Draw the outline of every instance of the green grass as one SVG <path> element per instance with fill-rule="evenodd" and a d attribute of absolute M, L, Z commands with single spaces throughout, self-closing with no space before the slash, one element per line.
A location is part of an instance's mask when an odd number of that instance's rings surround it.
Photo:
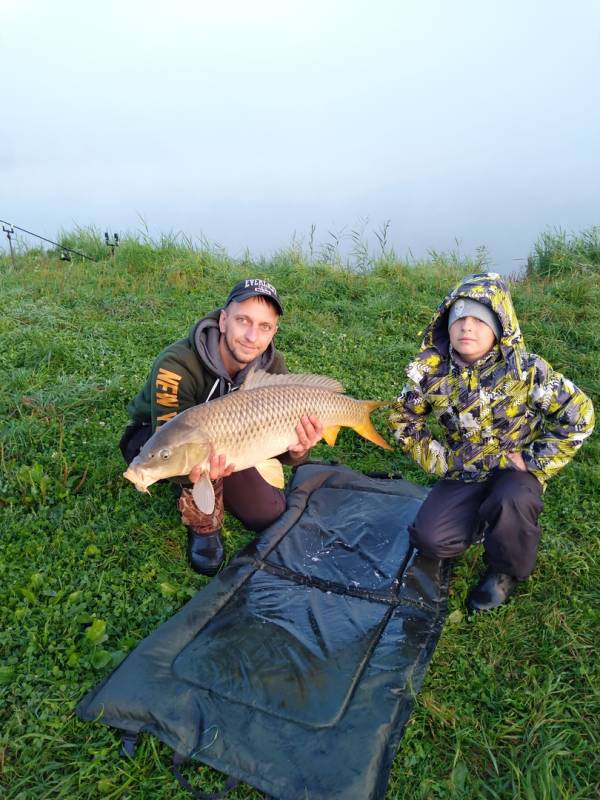
<path fill-rule="evenodd" d="M 543 233 L 535 243 L 533 252 L 527 260 L 527 274 L 550 277 L 565 275 L 575 275 L 583 273 L 598 273 L 600 269 L 600 226 L 595 226 L 578 234 L 568 234 L 560 229 Z"/>
<path fill-rule="evenodd" d="M 2 531 L 0 569 L 0 794 L 8 800 L 36 798 L 186 798 L 168 771 L 170 752 L 156 740 L 146 736 L 133 763 L 118 759 L 118 735 L 101 724 L 82 724 L 73 711 L 84 692 L 99 682 L 137 644 L 207 582 L 187 568 L 184 552 L 185 535 L 167 487 L 158 486 L 151 498 L 137 493 L 121 477 L 123 467 L 116 444 L 126 420 L 125 403 L 141 385 L 158 350 L 186 332 L 191 322 L 221 302 L 233 282 L 250 273 L 273 280 L 287 303 L 278 341 L 292 370 L 321 372 L 342 379 L 349 393 L 366 398 L 392 399 L 402 386 L 404 366 L 418 345 L 418 334 L 449 287 L 477 264 L 434 253 L 429 263 L 407 267 L 388 255 L 359 274 L 331 264 L 306 262 L 298 249 L 280 253 L 269 263 L 233 262 L 224 253 L 168 235 L 157 241 L 124 239 L 113 261 L 96 231 L 78 231 L 62 237 L 63 243 L 101 258 L 100 262 L 60 261 L 55 254 L 35 251 L 18 255 L 16 269 L 2 257 L 0 484 Z M 451 798 L 586 800 L 598 796 L 600 689 L 598 658 L 600 559 L 600 438 L 595 434 L 546 492 L 538 567 L 511 605 L 469 621 L 463 614 L 466 595 L 480 569 L 480 551 L 472 550 L 456 562 L 450 593 L 450 615 L 395 760 L 388 795 L 395 800 Z M 572 243 L 561 250 L 561 269 L 537 268 L 534 253 L 527 278 L 512 284 L 513 296 L 529 349 L 542 355 L 600 401 L 600 285 L 597 262 Z M 386 469 L 426 484 L 430 479 L 398 452 L 386 453 L 345 430 L 334 451 L 321 444 L 314 455 L 335 458 L 359 470 Z M 226 518 L 225 541 L 229 557 L 250 538 L 234 519 Z M 202 768 L 202 785 L 218 785 L 219 776 Z M 240 787 L 233 798 L 259 798 L 249 787 Z M 385 432 L 385 412 L 379 411 L 375 423 Z"/>

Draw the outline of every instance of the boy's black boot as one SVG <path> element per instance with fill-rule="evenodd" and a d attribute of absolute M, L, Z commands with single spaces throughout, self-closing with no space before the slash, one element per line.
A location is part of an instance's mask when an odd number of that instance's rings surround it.
<path fill-rule="evenodd" d="M 488 567 L 477 585 L 471 592 L 467 600 L 467 607 L 470 612 L 476 612 L 494 609 L 507 602 L 519 583 L 518 579 L 508 574 L 497 572 Z"/>
<path fill-rule="evenodd" d="M 197 533 L 188 527 L 187 555 L 192 569 L 197 573 L 212 577 L 216 574 L 223 562 L 224 558 L 224 551 L 219 530 L 208 533 Z"/>

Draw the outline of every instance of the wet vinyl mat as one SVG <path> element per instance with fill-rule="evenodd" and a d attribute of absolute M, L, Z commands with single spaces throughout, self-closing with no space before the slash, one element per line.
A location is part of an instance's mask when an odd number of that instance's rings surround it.
<path fill-rule="evenodd" d="M 150 731 L 181 756 L 201 761 L 282 800 L 364 800 L 384 797 L 393 757 L 438 638 L 446 611 L 448 569 L 439 562 L 421 559 L 409 545 L 407 530 L 428 490 L 407 481 L 371 478 L 346 468 L 308 464 L 297 470 L 289 488 L 287 511 L 171 619 L 144 640 L 106 680 L 82 700 L 77 713 L 85 720 L 98 719 L 130 734 Z"/>

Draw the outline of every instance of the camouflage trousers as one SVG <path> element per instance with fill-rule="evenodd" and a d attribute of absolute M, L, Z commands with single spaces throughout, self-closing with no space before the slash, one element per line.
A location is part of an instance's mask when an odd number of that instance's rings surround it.
<path fill-rule="evenodd" d="M 209 534 L 221 529 L 223 522 L 224 511 L 223 488 L 223 479 L 212 482 L 215 494 L 215 506 L 213 512 L 210 514 L 203 513 L 197 506 L 193 498 L 191 488 L 183 488 L 177 504 L 181 515 L 182 522 L 191 530 L 197 534 Z"/>

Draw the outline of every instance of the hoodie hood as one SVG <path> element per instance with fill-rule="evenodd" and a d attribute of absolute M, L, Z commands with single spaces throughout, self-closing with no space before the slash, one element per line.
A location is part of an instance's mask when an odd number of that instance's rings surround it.
<path fill-rule="evenodd" d="M 498 316 L 502 330 L 501 337 L 497 344 L 507 367 L 515 379 L 520 379 L 522 372 L 522 365 L 525 346 L 510 294 L 504 279 L 498 273 L 477 273 L 466 276 L 444 299 L 437 308 L 432 320 L 424 331 L 420 356 L 426 355 L 430 358 L 434 349 L 443 359 L 448 356 L 450 349 L 448 326 L 448 316 L 450 308 L 457 299 L 461 298 L 474 300 L 487 306 Z"/>
<path fill-rule="evenodd" d="M 235 377 L 231 377 L 223 364 L 219 350 L 220 331 L 218 322 L 222 309 L 216 309 L 191 327 L 189 335 L 189 341 L 201 362 L 219 382 L 218 387 L 214 386 L 208 398 L 221 396 L 238 387 L 242 384 L 249 370 L 253 367 L 266 370 L 271 366 L 276 351 L 272 341 L 264 353 L 237 373 Z"/>

